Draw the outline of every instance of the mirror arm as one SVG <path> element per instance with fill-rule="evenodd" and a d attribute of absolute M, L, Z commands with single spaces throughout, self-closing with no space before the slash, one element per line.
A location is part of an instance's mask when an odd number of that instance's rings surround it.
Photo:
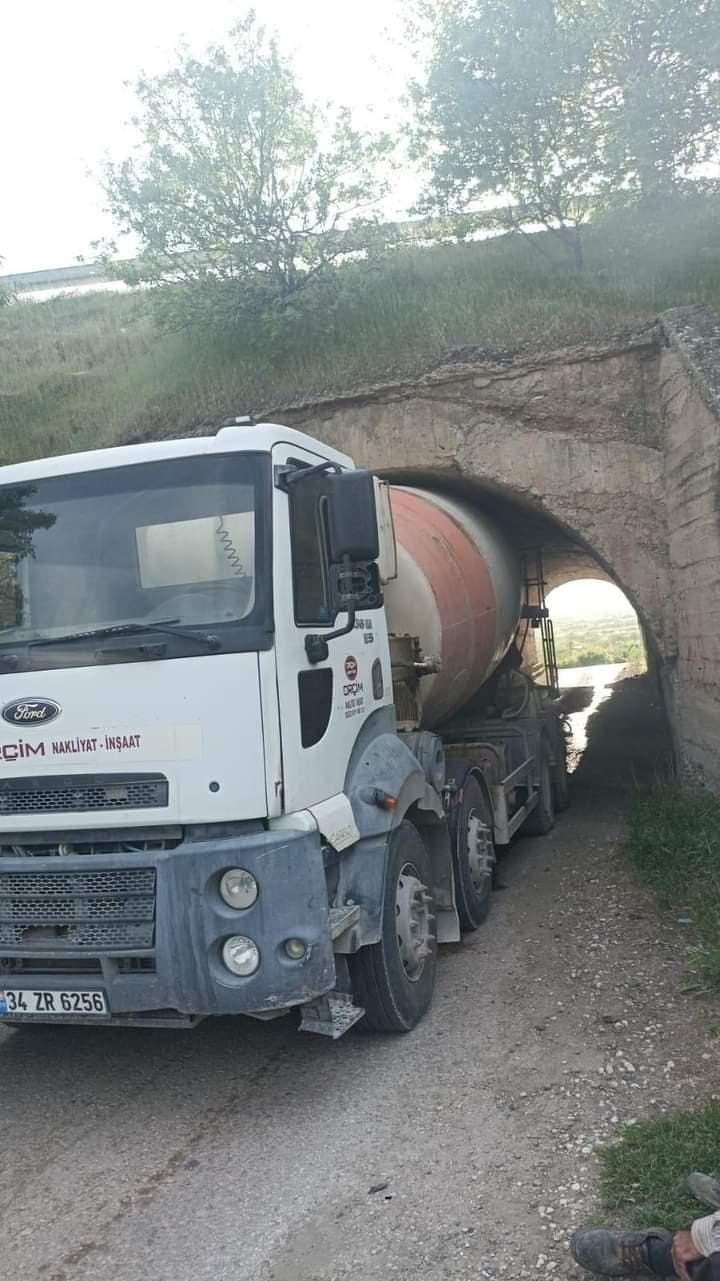
<path fill-rule="evenodd" d="M 326 660 L 329 656 L 329 642 L 349 634 L 354 630 L 356 615 L 356 602 L 352 599 L 348 604 L 348 621 L 344 627 L 327 634 L 308 634 L 305 638 L 305 648 L 308 661 L 313 665 Z"/>
<path fill-rule="evenodd" d="M 290 487 L 301 480 L 305 480 L 313 476 L 329 472 L 340 473 L 341 469 L 339 465 L 328 460 L 308 467 L 289 464 L 276 466 L 274 470 L 274 479 L 276 487 L 287 493 Z"/>

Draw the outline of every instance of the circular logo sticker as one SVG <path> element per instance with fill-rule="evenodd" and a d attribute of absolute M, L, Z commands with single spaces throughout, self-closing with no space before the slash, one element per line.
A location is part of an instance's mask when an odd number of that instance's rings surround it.
<path fill-rule="evenodd" d="M 347 680 L 353 682 L 357 679 L 358 671 L 358 664 L 356 658 L 353 656 L 346 657 L 344 667 Z"/>

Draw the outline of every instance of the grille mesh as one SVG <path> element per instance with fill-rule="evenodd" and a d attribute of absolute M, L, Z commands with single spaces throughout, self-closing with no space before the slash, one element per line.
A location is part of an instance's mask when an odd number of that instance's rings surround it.
<path fill-rule="evenodd" d="M 153 946 L 153 925 L 135 925 L 128 923 L 103 924 L 95 922 L 57 927 L 54 934 L 42 939 L 29 934 L 30 926 L 0 923 L 0 943 L 9 946 L 43 946 L 55 949 L 85 947 L 102 949 L 125 948 L 149 948 Z"/>
<path fill-rule="evenodd" d="M 114 871 L 68 872 L 0 872 L 0 942 L 12 946 L 27 944 L 50 947 L 149 948 L 154 944 L 155 899 L 156 875 L 154 869 L 131 869 Z"/>
<path fill-rule="evenodd" d="M 133 895 L 153 895 L 155 886 L 155 871 L 149 868 L 120 870 L 64 872 L 12 872 L 0 871 L 0 917 L 4 898 L 10 897 L 25 897 L 34 899 L 47 897 L 56 898 L 99 896 L 123 897 Z"/>
<path fill-rule="evenodd" d="M 4 918 L 31 924 L 76 922 L 79 916 L 89 920 L 122 921 L 127 915 L 127 903 L 122 900 L 95 899 L 55 900 L 16 899 L 3 902 L 1 910 Z M 152 920 L 154 913 L 154 898 L 136 898 L 132 904 L 132 916 L 139 920 Z"/>
<path fill-rule="evenodd" d="M 7 780 L 0 786 L 0 815 L 66 812 L 82 812 L 164 807 L 168 805 L 168 784 L 163 775 L 109 776 L 104 777 L 94 776 L 76 776 L 53 778 L 23 778 Z"/>

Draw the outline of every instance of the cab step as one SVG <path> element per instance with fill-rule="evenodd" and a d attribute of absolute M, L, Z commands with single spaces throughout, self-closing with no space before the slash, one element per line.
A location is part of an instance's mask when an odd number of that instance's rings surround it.
<path fill-rule="evenodd" d="M 364 1009 L 353 1004 L 352 996 L 341 993 L 334 992 L 326 995 L 311 1004 L 302 1007 L 302 1015 L 300 1030 L 338 1039 L 365 1015 Z"/>

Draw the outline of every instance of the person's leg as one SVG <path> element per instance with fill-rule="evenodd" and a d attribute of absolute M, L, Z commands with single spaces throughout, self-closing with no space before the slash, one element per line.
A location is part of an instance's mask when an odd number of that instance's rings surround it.
<path fill-rule="evenodd" d="M 720 1281 L 720 1253 L 716 1252 L 707 1258 L 690 1265 L 688 1269 L 692 1281 Z"/>
<path fill-rule="evenodd" d="M 674 1278 L 677 1274 L 673 1263 L 672 1254 L 673 1235 L 669 1231 L 665 1237 L 649 1237 L 647 1244 L 647 1250 L 648 1262 L 652 1271 L 659 1277 Z"/>
<path fill-rule="evenodd" d="M 592 1273 L 610 1277 L 639 1276 L 653 1276 L 667 1279 L 678 1278 L 672 1259 L 673 1233 L 665 1229 L 650 1229 L 644 1232 L 625 1232 L 602 1229 L 579 1229 L 571 1238 L 571 1251 L 577 1263 Z M 688 1265 L 688 1273 L 692 1281 L 720 1281 L 720 1252 Z"/>

